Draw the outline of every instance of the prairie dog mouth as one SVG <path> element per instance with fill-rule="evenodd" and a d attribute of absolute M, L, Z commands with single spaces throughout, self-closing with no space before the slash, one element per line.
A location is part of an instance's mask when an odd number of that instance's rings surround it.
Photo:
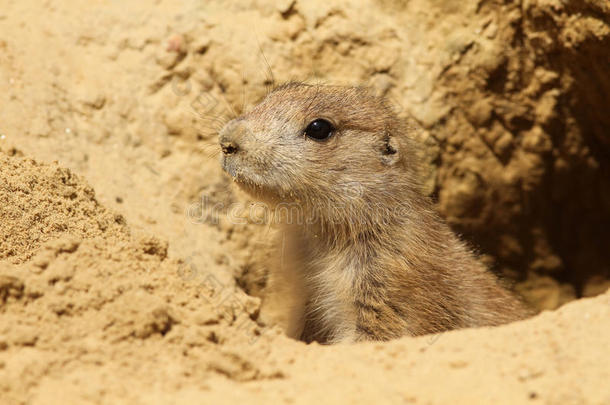
<path fill-rule="evenodd" d="M 243 161 L 237 162 L 234 156 L 224 156 L 222 159 L 221 165 L 224 171 L 231 176 L 232 180 L 241 188 L 245 191 L 258 197 L 267 196 L 273 196 L 276 194 L 273 187 L 269 184 L 268 178 L 261 174 L 251 171 Z"/>
<path fill-rule="evenodd" d="M 221 162 L 221 166 L 226 173 L 230 175 L 233 179 L 236 179 L 237 174 L 237 170 L 234 163 L 232 158 L 226 156 L 222 156 Z"/>

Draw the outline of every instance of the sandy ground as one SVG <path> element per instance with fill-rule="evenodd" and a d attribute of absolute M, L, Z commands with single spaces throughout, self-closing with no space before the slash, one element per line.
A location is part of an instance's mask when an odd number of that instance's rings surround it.
<path fill-rule="evenodd" d="M 610 138 L 609 127 L 610 5 L 604 1 L 453 2 L 299 2 L 101 1 L 3 1 L 0 17 L 0 404 L 107 403 L 409 403 L 491 403 L 610 404 L 610 346 L 610 264 L 607 248 L 610 237 Z M 222 174 L 217 161 L 216 131 L 228 118 L 255 102 L 275 83 L 289 80 L 369 85 L 389 97 L 399 113 L 419 126 L 429 170 L 428 190 L 451 225 L 481 251 L 482 257 L 542 313 L 531 319 L 497 328 L 466 330 L 389 342 L 332 346 L 308 345 L 285 338 L 280 329 L 261 322 L 260 305 L 265 292 L 264 254 L 270 232 L 266 226 L 227 219 L 226 212 L 248 204 Z M 204 209 L 216 205 L 216 216 Z"/>

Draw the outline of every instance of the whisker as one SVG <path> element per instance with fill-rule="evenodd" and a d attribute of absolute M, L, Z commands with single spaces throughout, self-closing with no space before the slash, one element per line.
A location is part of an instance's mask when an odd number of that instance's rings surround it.
<path fill-rule="evenodd" d="M 226 124 L 230 118 L 226 117 L 214 116 L 199 116 L 199 121 L 212 124 L 216 123 L 222 125 Z"/>
<path fill-rule="evenodd" d="M 232 118 L 233 119 L 238 117 L 238 115 L 227 99 L 225 95 L 225 90 L 222 86 L 220 89 L 220 95 L 222 100 L 226 107 L 232 115 L 231 119 Z"/>
<path fill-rule="evenodd" d="M 246 104 L 246 79 L 245 72 L 242 72 L 242 99 L 241 112 L 242 114 L 245 112 Z"/>
<path fill-rule="evenodd" d="M 201 124 L 201 128 L 208 131 L 207 134 L 218 134 L 227 123 L 229 122 L 230 118 L 228 117 L 224 117 L 221 119 L 200 119 L 199 122 Z"/>
<path fill-rule="evenodd" d="M 271 84 L 266 84 L 267 95 L 275 88 L 276 84 L 276 80 L 270 65 L 263 50 L 257 34 L 255 32 L 255 37 L 260 53 L 267 68 L 267 70 L 265 73 L 265 78 L 266 78 L 265 82 Z"/>
<path fill-rule="evenodd" d="M 220 156 L 220 150 L 215 150 L 217 151 L 213 151 L 210 153 L 205 155 L 207 159 L 211 160 L 216 158 L 216 157 Z"/>
<path fill-rule="evenodd" d="M 221 151 L 217 144 L 215 149 L 208 149 L 213 145 L 208 145 L 199 149 L 200 151 L 206 159 L 210 160 L 214 159 L 220 155 Z"/>
<path fill-rule="evenodd" d="M 206 154 L 220 151 L 220 146 L 216 143 L 208 143 L 208 144 L 201 146 L 200 149 L 203 153 L 207 153 Z"/>

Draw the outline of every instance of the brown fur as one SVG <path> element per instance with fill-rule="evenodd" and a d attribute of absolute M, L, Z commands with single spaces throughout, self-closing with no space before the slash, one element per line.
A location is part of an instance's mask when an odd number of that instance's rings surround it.
<path fill-rule="evenodd" d="M 327 343 L 369 340 L 386 340 L 406 335 L 418 335 L 460 328 L 497 325 L 526 317 L 528 313 L 519 300 L 501 286 L 435 212 L 432 203 L 422 192 L 417 154 L 420 147 L 406 128 L 381 98 L 372 95 L 365 89 L 290 83 L 276 89 L 249 112 L 227 124 L 219 136 L 224 150 L 223 167 L 247 191 L 261 200 L 273 203 L 283 222 L 283 239 L 288 262 L 276 267 L 275 280 L 289 280 L 296 284 L 291 310 L 287 312 L 289 334 L 307 341 Z M 332 137 L 323 141 L 310 140 L 303 134 L 307 124 L 318 117 L 331 121 L 336 129 Z"/>

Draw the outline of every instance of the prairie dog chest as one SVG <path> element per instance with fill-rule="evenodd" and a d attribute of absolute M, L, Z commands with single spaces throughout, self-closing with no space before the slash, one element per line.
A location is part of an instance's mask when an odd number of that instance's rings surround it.
<path fill-rule="evenodd" d="M 354 332 L 355 317 L 354 304 L 354 282 L 359 270 L 354 258 L 345 253 L 338 253 L 328 252 L 328 253 L 308 262 L 303 262 L 304 277 L 308 298 L 306 312 L 306 319 L 317 324 L 319 328 L 332 339 L 343 340 Z"/>

